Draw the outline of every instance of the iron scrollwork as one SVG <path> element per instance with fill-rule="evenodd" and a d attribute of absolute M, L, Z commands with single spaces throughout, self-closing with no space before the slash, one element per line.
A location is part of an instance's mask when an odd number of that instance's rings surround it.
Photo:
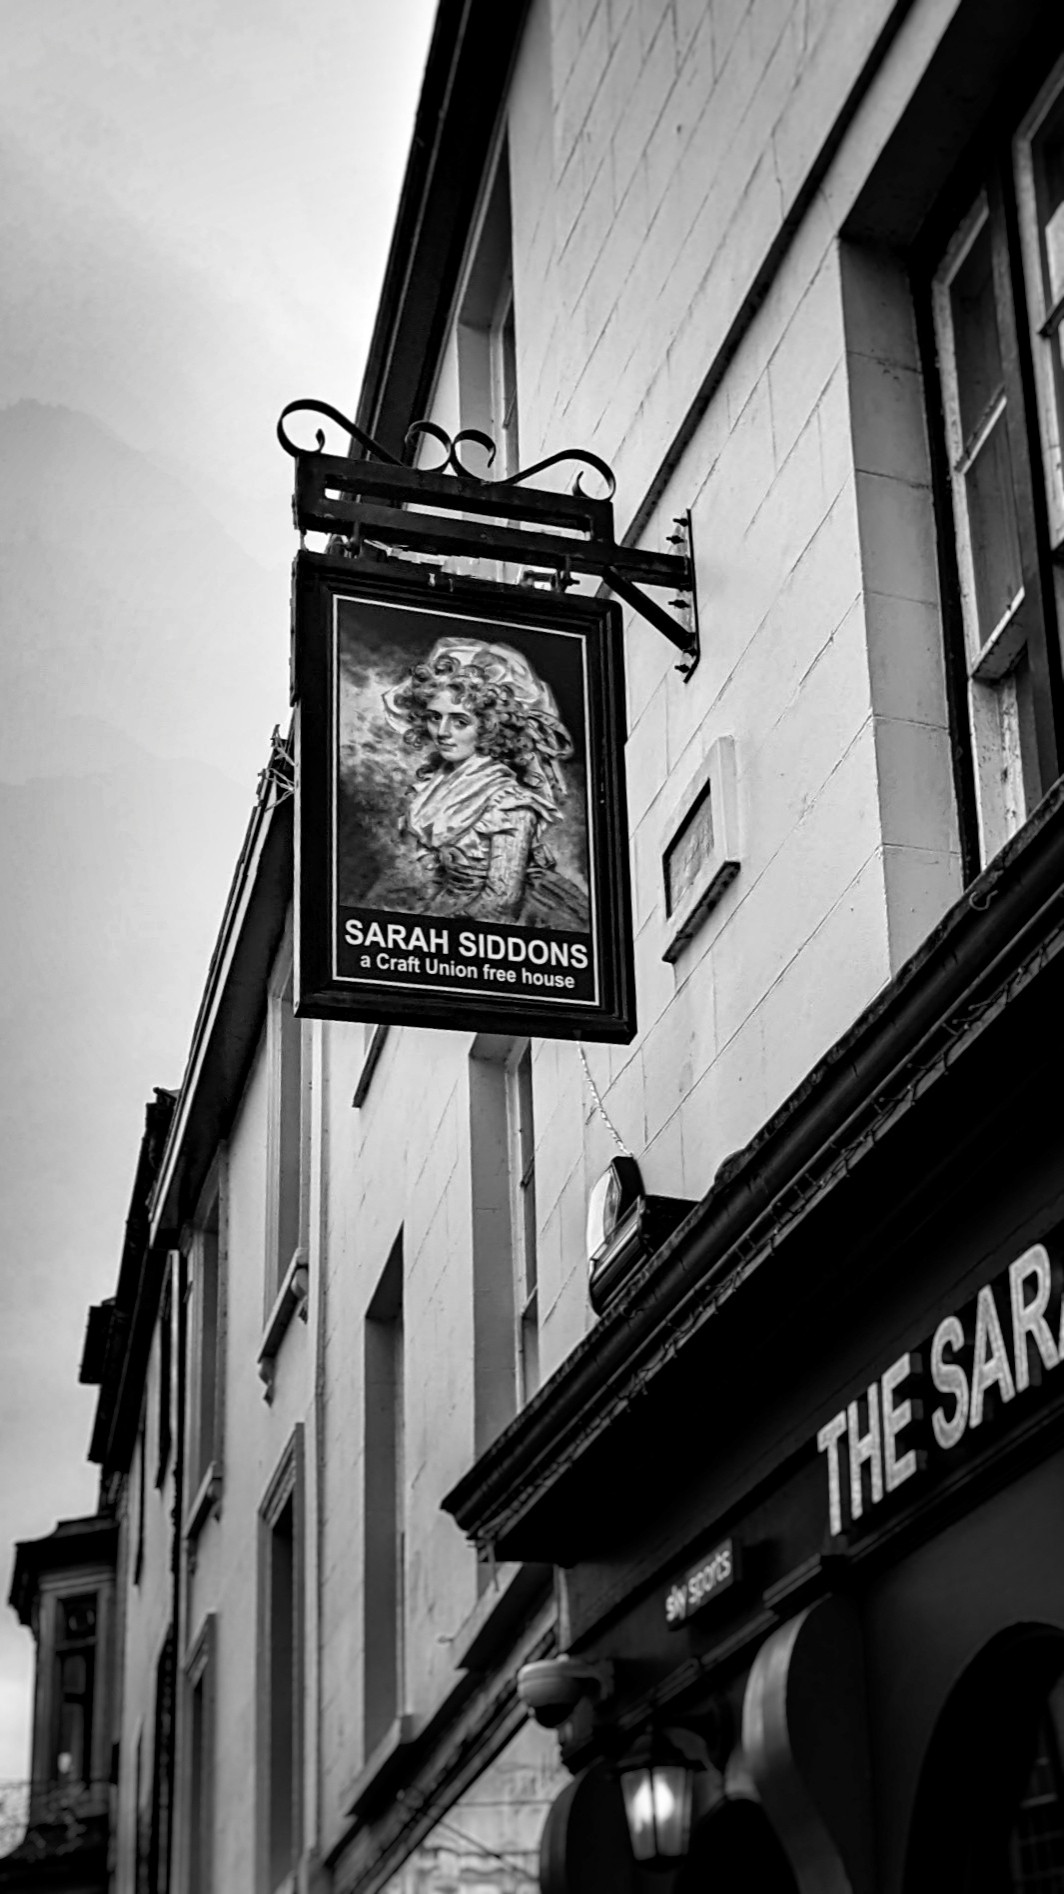
<path fill-rule="evenodd" d="M 684 515 L 670 541 L 684 550 L 664 555 L 616 544 L 612 511 L 617 479 L 607 461 L 586 449 L 563 449 L 499 479 L 473 471 L 461 451 L 470 446 L 483 450 L 489 470 L 497 460 L 497 444 L 480 428 L 461 428 L 452 436 L 437 422 L 421 418 L 407 428 L 400 458 L 331 404 L 303 398 L 286 405 L 277 422 L 277 438 L 284 451 L 302 464 L 297 481 L 297 523 L 330 533 L 330 550 L 348 557 L 359 557 L 363 528 L 372 542 L 446 557 L 449 552 L 556 568 L 563 590 L 574 571 L 596 575 L 681 652 L 680 673 L 688 680 L 699 661 L 700 646 L 689 516 Z M 314 426 L 314 447 L 300 447 L 285 425 L 295 415 L 319 417 L 342 429 L 362 453 L 342 471 L 339 458 L 325 455 L 325 429 Z M 570 497 L 541 487 L 519 495 L 515 491 L 548 469 L 576 464 Z M 679 595 L 669 602 L 687 612 L 686 623 L 647 595 L 642 586 L 672 586 Z M 442 449 L 442 459 L 418 465 L 414 458 L 425 439 Z M 584 470 L 592 470 L 606 491 L 599 499 L 584 488 Z M 518 525 L 477 526 L 477 515 L 500 515 Z M 447 524 L 439 510 L 456 509 L 463 518 Z M 319 475 L 313 470 L 319 458 L 324 462 Z"/>
<path fill-rule="evenodd" d="M 286 405 L 279 416 L 276 430 L 278 441 L 286 453 L 297 459 L 306 454 L 325 453 L 325 431 L 319 427 L 315 431 L 315 447 L 310 449 L 302 447 L 290 437 L 285 428 L 285 421 L 296 413 L 309 413 L 322 416 L 344 429 L 363 449 L 368 456 L 395 466 L 403 465 L 401 461 L 330 404 L 310 399 L 297 399 Z"/>
<path fill-rule="evenodd" d="M 404 448 L 412 451 L 423 436 L 432 439 L 444 449 L 444 458 L 435 464 L 422 466 L 419 471 L 435 475 L 449 471 L 487 491 L 513 488 L 554 466 L 576 463 L 597 473 L 607 488 L 604 498 L 612 502 L 616 492 L 616 478 L 610 466 L 600 457 L 585 449 L 564 449 L 497 481 L 478 474 L 463 462 L 458 449 L 466 442 L 484 449 L 489 469 L 497 457 L 497 446 L 490 436 L 477 428 L 462 428 L 452 437 L 436 422 L 421 418 L 410 425 L 404 437 Z M 344 429 L 368 457 L 396 466 L 412 464 L 412 460 L 402 461 L 332 405 L 314 400 L 294 400 L 283 409 L 277 424 L 277 437 L 282 448 L 295 459 L 307 453 L 324 453 L 326 435 L 321 427 L 315 429 L 315 448 L 301 448 L 286 431 L 285 421 L 296 413 L 320 415 Z M 582 484 L 582 472 L 577 472 L 572 491 L 582 498 L 590 498 Z"/>

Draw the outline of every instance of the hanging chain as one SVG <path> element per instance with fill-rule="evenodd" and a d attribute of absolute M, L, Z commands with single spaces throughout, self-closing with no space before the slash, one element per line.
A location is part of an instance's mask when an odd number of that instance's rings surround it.
<path fill-rule="evenodd" d="M 577 1042 L 581 1061 L 586 1081 L 599 1115 L 605 1124 L 621 1153 L 627 1156 L 634 1155 L 621 1136 L 609 1115 L 589 1067 L 584 1047 L 581 1042 Z"/>

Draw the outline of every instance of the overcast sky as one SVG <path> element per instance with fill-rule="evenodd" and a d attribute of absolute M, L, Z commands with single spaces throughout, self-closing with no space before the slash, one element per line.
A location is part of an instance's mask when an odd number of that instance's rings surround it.
<path fill-rule="evenodd" d="M 239 481 L 261 552 L 286 561 L 288 468 L 272 450 L 272 418 L 292 395 L 327 389 L 340 405 L 357 391 L 409 138 L 433 10 L 428 0 L 25 0 L 0 0 L 4 53 L 0 75 L 0 134 L 4 164 L 0 222 L 4 258 L 0 406 L 27 395 L 91 411 L 134 446 L 151 448 L 199 479 Z"/>
<path fill-rule="evenodd" d="M 295 395 L 321 396 L 351 413 L 361 379 L 434 11 L 432 0 L 0 0 L 0 424 L 14 444 L 0 473 L 7 597 L 0 593 L 0 648 L 15 656 L 1 678 L 0 809 L 34 810 L 36 776 L 51 777 L 51 821 L 63 820 L 64 777 L 135 766 L 141 744 L 144 783 L 185 782 L 189 820 L 207 820 L 217 794 L 220 849 L 189 886 L 141 895 L 135 925 L 186 957 L 150 1021 L 109 1010 L 105 1054 L 92 1053 L 97 1086 L 121 1070 L 124 1097 L 78 1108 L 76 1131 L 21 1102 L 26 1148 L 0 1172 L 0 1577 L 5 1600 L 11 1539 L 47 1533 L 58 1517 L 95 1509 L 97 1475 L 84 1461 L 95 1396 L 77 1386 L 78 1342 L 88 1304 L 113 1291 L 144 1103 L 153 1084 L 177 1084 L 228 874 L 273 720 L 283 720 L 292 465 L 273 441 L 277 411 Z M 128 606 L 128 585 L 159 583 L 137 494 L 155 467 L 169 512 L 209 508 L 213 559 L 239 596 L 245 572 L 255 621 L 216 638 L 203 688 L 213 707 L 195 732 L 150 710 L 173 686 L 155 662 L 150 612 L 135 657 L 103 651 L 107 623 Z M 22 928 L 3 972 L 5 1064 L 58 1101 L 75 1085 L 77 1009 L 58 1053 L 18 988 L 56 943 L 32 938 L 42 899 L 32 835 L 3 901 Z M 61 587 L 64 543 L 79 536 L 77 574 L 123 562 L 126 598 L 93 607 L 107 691 L 88 702 L 98 669 L 77 674 L 70 704 L 58 701 L 80 655 Z M 0 1601 L 0 1782 L 28 1774 L 31 1641 Z M 54 517 L 63 442 L 100 472 L 105 491 L 66 499 L 67 523 Z M 115 942 L 77 936 L 77 978 L 94 1005 L 106 987 L 93 979 Z M 28 539 L 56 579 L 47 614 L 26 604 Z M 89 1173 L 100 1191 L 87 1230 L 74 1178 Z M 173 547 L 167 595 L 181 607 L 181 560 Z M 189 569 L 190 649 L 203 610 Z M 120 790 L 99 801 L 123 828 Z M 45 732 L 41 678 L 57 713 Z M 68 1207 L 46 1172 L 70 1179 Z M 27 400 L 65 412 L 8 411 Z M 262 673 L 247 653 L 261 634 Z"/>

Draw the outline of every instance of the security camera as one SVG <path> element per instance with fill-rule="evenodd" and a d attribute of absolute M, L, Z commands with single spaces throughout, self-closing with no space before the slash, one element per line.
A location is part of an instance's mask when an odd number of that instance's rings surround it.
<path fill-rule="evenodd" d="M 565 1723 L 583 1698 L 599 1700 L 608 1695 L 612 1687 L 612 1665 L 608 1663 L 586 1663 L 571 1657 L 563 1655 L 526 1664 L 518 1671 L 517 1686 L 519 1699 L 531 1712 L 536 1722 L 545 1728 L 554 1729 Z"/>

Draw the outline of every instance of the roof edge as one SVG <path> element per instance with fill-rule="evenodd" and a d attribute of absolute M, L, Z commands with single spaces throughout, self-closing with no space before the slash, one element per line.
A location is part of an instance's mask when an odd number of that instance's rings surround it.
<path fill-rule="evenodd" d="M 528 9 L 527 0 L 440 0 L 426 63 L 413 134 L 356 412 L 359 427 L 391 452 L 401 454 L 407 430 L 428 404 L 488 153 Z"/>
<path fill-rule="evenodd" d="M 239 856 L 195 1024 L 189 1054 L 166 1145 L 148 1208 L 148 1242 L 154 1247 L 179 1230 L 198 1198 L 197 1176 L 207 1166 L 191 1163 L 198 1132 L 217 1143 L 224 1135 L 240 1097 L 251 1051 L 264 1015 L 266 979 L 282 935 L 292 895 L 292 797 L 274 794 L 256 801 Z"/>

